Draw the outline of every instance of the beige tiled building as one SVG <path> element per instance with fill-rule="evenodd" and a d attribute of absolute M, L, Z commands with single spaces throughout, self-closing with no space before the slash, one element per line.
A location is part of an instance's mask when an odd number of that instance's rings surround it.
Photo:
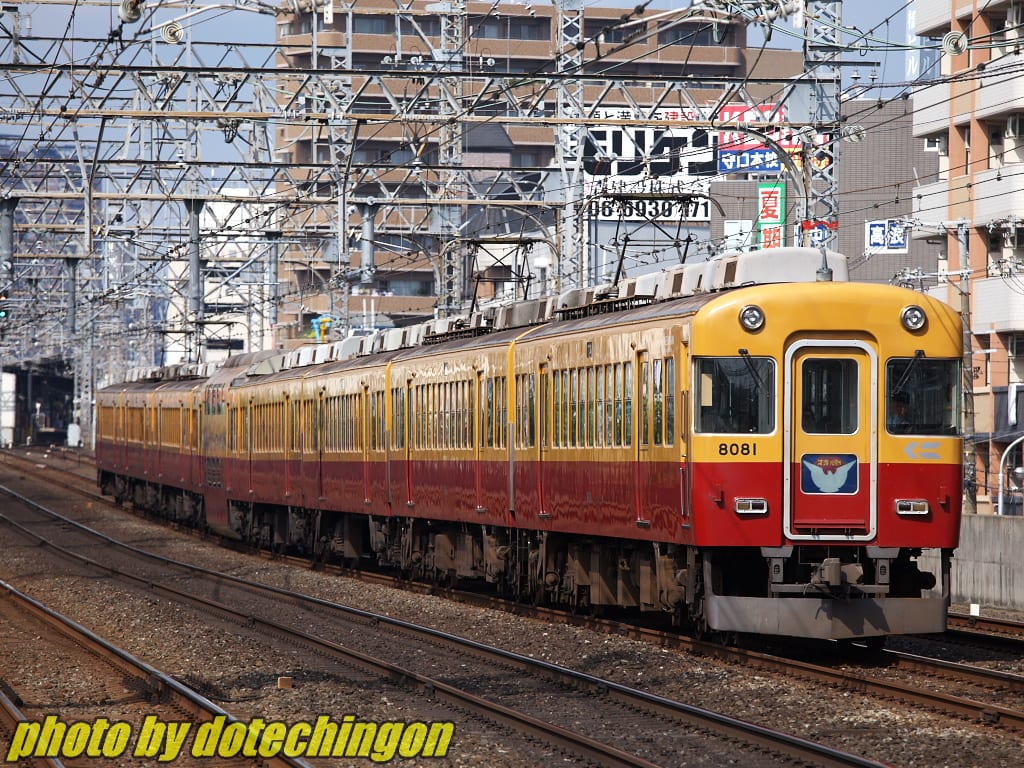
<path fill-rule="evenodd" d="M 1011 470 L 1023 464 L 1019 440 L 1024 434 L 1020 384 L 1024 375 L 1024 275 L 1020 269 L 1024 252 L 1024 83 L 1018 73 L 1021 46 L 1024 41 L 1024 5 L 1018 0 L 962 3 L 949 0 L 916 0 L 916 32 L 942 51 L 922 69 L 922 85 L 915 89 L 914 136 L 935 147 L 941 160 L 938 180 L 918 187 L 914 193 L 914 216 L 929 225 L 918 236 L 941 239 L 950 280 L 937 291 L 954 306 L 961 306 L 964 291 L 968 296 L 972 348 L 970 363 L 976 459 L 977 512 L 997 512 L 1002 494 L 1004 514 L 1021 514 L 1019 481 Z M 1000 487 L 1000 465 L 1005 476 Z"/>

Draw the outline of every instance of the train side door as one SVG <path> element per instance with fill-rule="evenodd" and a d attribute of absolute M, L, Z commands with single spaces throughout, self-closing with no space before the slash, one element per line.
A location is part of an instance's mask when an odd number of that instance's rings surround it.
<path fill-rule="evenodd" d="M 477 369 L 476 380 L 473 384 L 476 401 L 476 408 L 473 412 L 473 468 L 473 484 L 476 497 L 476 512 L 483 512 L 483 459 L 482 455 L 484 430 L 486 426 L 486 421 L 491 417 L 485 410 L 490 408 L 490 400 L 485 396 L 484 389 L 483 372 Z"/>
<path fill-rule="evenodd" d="M 119 394 L 117 400 L 117 434 L 120 447 L 119 464 L 115 466 L 119 469 L 126 472 L 128 468 L 128 419 L 127 415 L 128 409 L 127 399 L 125 395 Z"/>
<path fill-rule="evenodd" d="M 362 503 L 370 505 L 370 439 L 376 426 L 371 417 L 377 415 L 370 412 L 370 386 L 365 383 L 362 387 L 361 407 L 362 413 Z"/>
<path fill-rule="evenodd" d="M 868 540 L 874 536 L 877 518 L 877 395 L 878 369 L 877 356 L 869 346 L 858 341 L 840 342 L 805 341 L 796 343 L 787 351 L 784 426 L 789 455 L 784 465 L 784 507 L 785 533 L 792 539 Z"/>
<path fill-rule="evenodd" d="M 254 439 L 254 407 L 253 400 L 250 396 L 250 398 L 244 407 L 244 415 L 245 425 L 243 433 L 245 436 L 245 445 L 247 473 L 247 491 L 252 492 L 254 488 L 253 481 L 253 463 Z"/>
<path fill-rule="evenodd" d="M 413 420 L 415 412 L 413 408 L 413 398 L 414 392 L 411 379 L 406 379 L 403 390 L 404 399 L 401 418 L 402 424 L 395 429 L 402 429 L 402 450 L 404 469 L 406 504 L 407 508 L 412 508 L 414 505 L 412 485 L 412 443 L 414 436 L 414 429 Z"/>
<path fill-rule="evenodd" d="M 548 434 L 549 404 L 549 380 L 548 375 L 549 369 L 547 363 L 541 363 L 539 367 L 537 389 L 537 410 L 536 414 L 537 436 L 537 492 L 538 502 L 537 507 L 538 515 L 542 517 L 547 516 L 545 494 L 545 466 L 549 458 L 549 438 Z"/>
<path fill-rule="evenodd" d="M 282 418 L 284 455 L 284 492 L 285 498 L 290 498 L 293 491 L 293 468 L 292 463 L 295 453 L 294 435 L 296 431 L 292 422 L 295 417 L 289 393 L 284 393 Z"/>
<path fill-rule="evenodd" d="M 316 476 L 317 508 L 322 507 L 325 497 L 324 474 L 325 426 L 325 391 L 322 385 L 317 391 L 317 396 L 313 402 L 314 414 L 312 436 L 316 453 Z"/>
<path fill-rule="evenodd" d="M 636 427 L 635 436 L 636 522 L 638 526 L 650 526 L 650 521 L 647 516 L 648 490 L 650 479 L 650 368 L 648 353 L 637 350 L 635 362 L 635 384 L 627 383 L 627 389 L 634 399 L 636 415 Z M 627 366 L 625 376 L 629 377 L 630 371 Z"/>

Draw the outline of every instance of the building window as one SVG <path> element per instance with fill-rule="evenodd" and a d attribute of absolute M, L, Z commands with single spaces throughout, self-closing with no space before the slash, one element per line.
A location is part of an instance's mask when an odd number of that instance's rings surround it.
<path fill-rule="evenodd" d="M 355 16 L 353 19 L 353 33 L 360 34 L 394 35 L 395 31 L 395 27 L 393 17 L 385 15 L 375 16 Z"/>
<path fill-rule="evenodd" d="M 539 155 L 535 152 L 520 152 L 512 151 L 509 157 L 510 163 L 510 167 L 521 168 L 534 168 L 539 166 Z"/>
<path fill-rule="evenodd" d="M 587 40 L 598 38 L 599 42 L 607 44 L 622 43 L 628 39 L 642 35 L 646 30 L 646 23 L 633 23 L 625 26 L 617 19 L 591 19 L 584 22 L 584 34 Z"/>
<path fill-rule="evenodd" d="M 719 25 L 703 24 L 699 26 L 691 25 L 680 25 L 659 31 L 658 36 L 659 45 L 712 46 L 731 45 L 732 28 L 726 25 Z"/>
<path fill-rule="evenodd" d="M 472 32 L 470 36 L 479 39 L 538 40 L 550 40 L 550 20 L 539 18 L 509 18 L 499 19 L 483 17 L 478 17 L 469 21 Z"/>
<path fill-rule="evenodd" d="M 415 19 L 402 18 L 400 22 L 401 35 L 414 35 L 421 34 L 426 37 L 439 38 L 441 34 L 441 26 L 440 19 L 435 17 L 430 17 L 416 16 Z M 419 32 L 416 31 L 418 26 Z"/>

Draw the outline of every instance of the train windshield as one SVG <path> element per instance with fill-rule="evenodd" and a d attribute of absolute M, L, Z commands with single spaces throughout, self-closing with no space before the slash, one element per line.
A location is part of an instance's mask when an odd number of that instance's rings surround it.
<path fill-rule="evenodd" d="M 893 434 L 948 435 L 960 435 L 960 361 L 956 359 L 926 359 L 919 356 L 911 358 L 894 358 L 887 361 L 886 368 L 886 429 Z"/>
<path fill-rule="evenodd" d="M 700 433 L 751 433 L 766 434 L 774 431 L 775 413 L 775 364 L 773 359 L 745 355 L 740 357 L 724 357 L 702 358 L 697 359 L 696 395 L 698 406 L 696 410 L 696 431 Z"/>

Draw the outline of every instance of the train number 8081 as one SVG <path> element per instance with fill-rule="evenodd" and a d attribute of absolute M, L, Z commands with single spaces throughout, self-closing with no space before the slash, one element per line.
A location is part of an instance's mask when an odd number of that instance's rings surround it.
<path fill-rule="evenodd" d="M 729 443 L 723 442 L 718 445 L 718 453 L 722 456 L 757 456 L 757 443 L 740 442 L 740 443 L 735 442 Z"/>

